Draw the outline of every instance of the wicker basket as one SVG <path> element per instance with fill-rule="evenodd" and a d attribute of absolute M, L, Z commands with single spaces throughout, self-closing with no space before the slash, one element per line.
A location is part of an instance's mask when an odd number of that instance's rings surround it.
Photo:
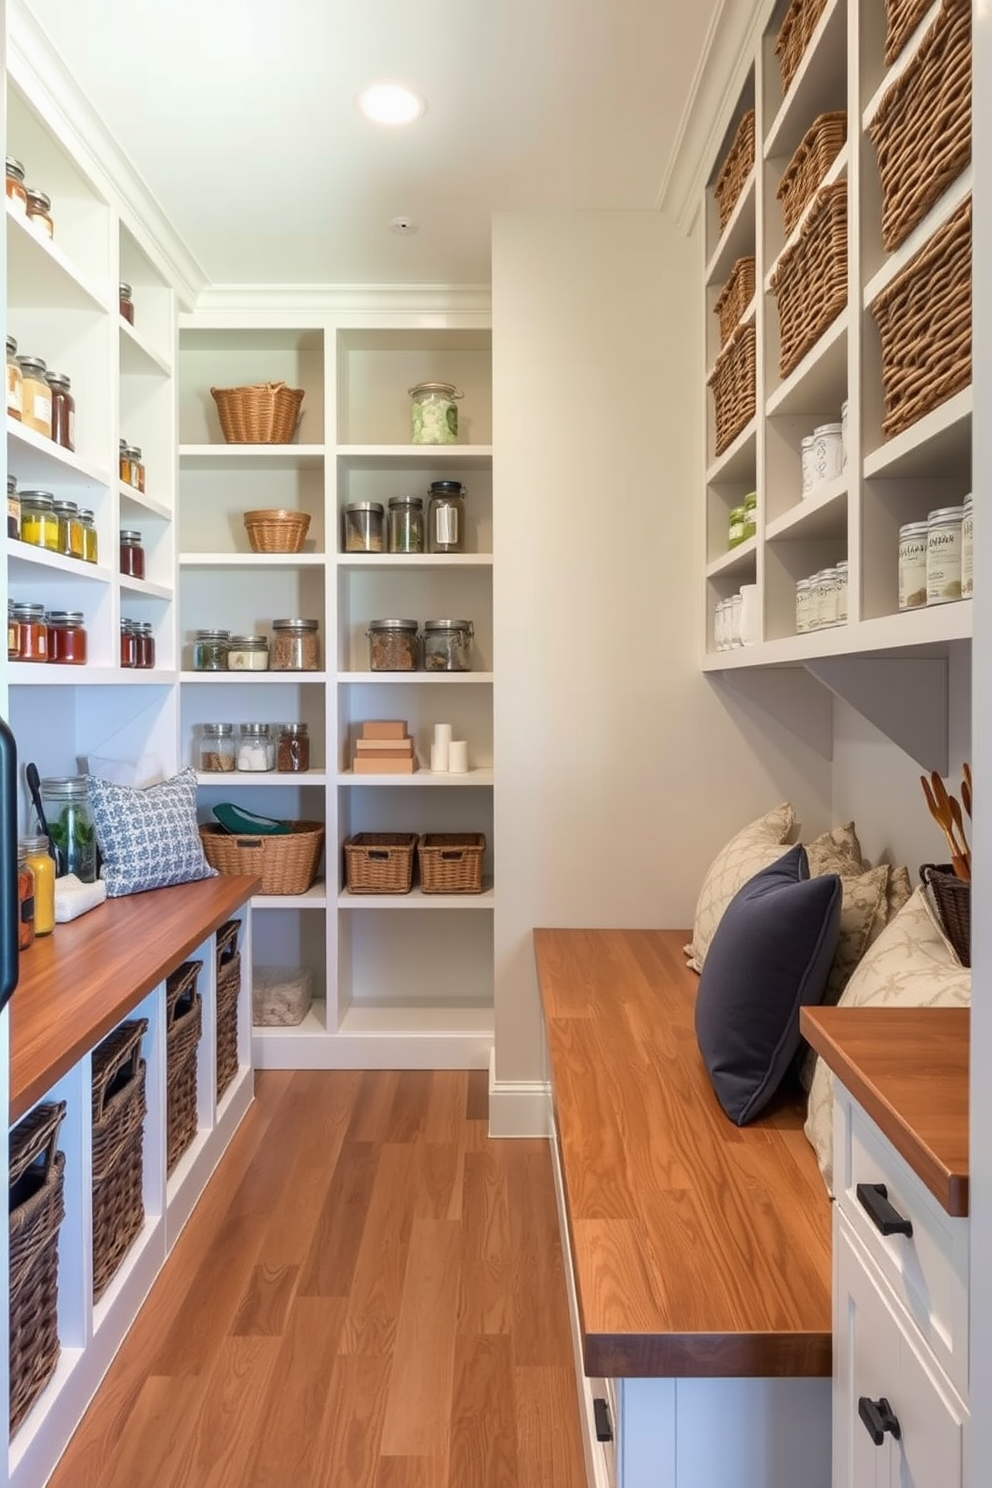
<path fill-rule="evenodd" d="M 756 406 L 756 333 L 754 323 L 739 326 L 717 358 L 707 380 L 713 394 L 715 426 L 714 454 L 718 456 L 729 446 L 754 415 Z"/>
<path fill-rule="evenodd" d="M 917 26 L 930 7 L 932 0 L 886 0 L 886 15 L 887 27 L 884 60 L 886 67 L 890 66 L 896 59 Z"/>
<path fill-rule="evenodd" d="M 284 509 L 258 509 L 244 512 L 243 520 L 252 552 L 263 553 L 297 553 L 302 550 L 311 520 L 308 513 Z"/>
<path fill-rule="evenodd" d="M 210 388 L 216 405 L 223 436 L 226 443 L 271 444 L 285 444 L 291 442 L 299 419 L 304 390 L 290 388 L 282 381 L 230 388 Z"/>
<path fill-rule="evenodd" d="M 888 90 L 870 122 L 869 131 L 877 153 L 882 196 L 882 241 L 888 252 L 897 248 L 953 181 L 961 174 L 971 160 L 971 0 L 943 0 L 937 17 L 904 70 Z"/>
<path fill-rule="evenodd" d="M 714 188 L 720 232 L 726 227 L 754 164 L 755 158 L 755 112 L 751 108 L 742 116 L 730 148 L 718 175 Z"/>
<path fill-rule="evenodd" d="M 425 894 L 476 894 L 482 891 L 482 867 L 486 844 L 486 837 L 480 833 L 434 833 L 421 835 L 417 845 L 421 890 Z"/>
<path fill-rule="evenodd" d="M 414 854 L 418 839 L 416 833 L 361 832 L 346 841 L 344 845 L 346 890 L 353 894 L 405 894 L 410 892 L 412 885 Z"/>
<path fill-rule="evenodd" d="M 93 1287 L 94 1301 L 102 1295 L 143 1225 L 143 1124 L 146 1111 L 146 1066 L 139 1050 L 149 1022 L 143 1018 L 122 1023 L 92 1053 L 92 1191 Z"/>
<path fill-rule="evenodd" d="M 216 1095 L 219 1099 L 237 1074 L 238 1066 L 238 1016 L 241 985 L 241 956 L 236 950 L 232 959 L 218 968 L 216 982 Z"/>
<path fill-rule="evenodd" d="M 324 836 L 324 823 L 312 821 L 293 821 L 288 823 L 291 830 L 286 835 L 254 836 L 231 834 L 218 824 L 203 824 L 198 828 L 207 862 L 221 873 L 261 876 L 261 893 L 269 895 L 302 894 L 311 886 L 316 878 Z"/>
<path fill-rule="evenodd" d="M 782 81 L 783 94 L 787 93 L 826 6 L 827 0 L 792 0 L 784 17 L 774 48 L 779 64 Z"/>
<path fill-rule="evenodd" d="M 777 299 L 780 331 L 780 376 L 785 379 L 842 311 L 847 303 L 847 181 L 841 181 L 819 189 L 796 243 L 782 254 L 771 280 L 771 288 Z"/>
<path fill-rule="evenodd" d="M 925 864 L 920 869 L 921 880 L 930 891 L 942 926 L 962 965 L 970 968 L 970 917 L 971 883 L 957 878 L 950 864 L 939 865 Z"/>
<path fill-rule="evenodd" d="M 972 372 L 972 336 L 971 313 L 972 277 L 971 203 L 969 196 L 870 306 L 880 337 L 885 416 L 881 427 L 886 438 L 896 435 L 970 384 Z"/>
<path fill-rule="evenodd" d="M 167 1064 L 167 1172 L 171 1173 L 177 1163 L 194 1139 L 198 1124 L 197 1099 L 197 1051 L 202 1029 L 202 999 L 196 990 L 196 981 L 203 964 L 199 960 L 184 963 L 166 979 Z"/>
<path fill-rule="evenodd" d="M 786 236 L 791 235 L 828 170 L 846 142 L 847 117 L 844 111 L 822 113 L 808 129 L 781 178 L 777 193 L 778 198 L 781 202 Z"/>
<path fill-rule="evenodd" d="M 64 1212 L 64 1154 L 56 1150 L 59 1128 L 66 1111 L 66 1102 L 40 1104 L 9 1133 L 9 1429 L 11 1439 L 57 1367 L 60 1350 L 57 1309 L 58 1289 L 58 1235 Z"/>
<path fill-rule="evenodd" d="M 727 342 L 753 299 L 755 291 L 755 258 L 751 256 L 738 259 L 734 264 L 729 277 L 713 306 L 719 322 L 721 347 Z"/>

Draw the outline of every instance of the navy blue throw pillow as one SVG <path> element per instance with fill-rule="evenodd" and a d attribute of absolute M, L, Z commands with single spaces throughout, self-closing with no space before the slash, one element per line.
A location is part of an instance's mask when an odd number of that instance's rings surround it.
<path fill-rule="evenodd" d="M 727 908 L 714 934 L 700 978 L 695 1013 L 696 1037 L 718 1100 L 729 1117 L 740 1127 L 752 1121 L 774 1095 L 800 1045 L 799 1008 L 821 1002 L 838 941 L 842 900 L 841 880 L 830 873 L 810 879 L 805 849 L 799 844 L 744 884 Z"/>

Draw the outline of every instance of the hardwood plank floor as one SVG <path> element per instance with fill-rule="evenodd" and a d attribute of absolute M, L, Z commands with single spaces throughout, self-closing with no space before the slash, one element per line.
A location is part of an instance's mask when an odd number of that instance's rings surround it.
<path fill-rule="evenodd" d="M 51 1488 L 354 1488 L 586 1488 L 564 1278 L 548 1146 L 543 1140 L 489 1140 L 485 1072 L 300 1072 L 260 1072 L 251 1109 L 49 1483 Z"/>

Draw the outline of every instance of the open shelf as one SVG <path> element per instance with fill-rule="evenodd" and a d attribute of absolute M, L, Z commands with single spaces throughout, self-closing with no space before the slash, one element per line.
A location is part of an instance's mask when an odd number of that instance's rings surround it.
<path fill-rule="evenodd" d="M 846 0 L 828 0 L 788 90 L 765 136 L 763 155 L 766 160 L 778 157 L 791 158 L 813 120 L 822 112 L 846 108 L 847 10 Z"/>
<path fill-rule="evenodd" d="M 386 775 L 364 774 L 356 775 L 350 771 L 341 772 L 337 777 L 337 785 L 347 787 L 365 787 L 369 786 L 454 788 L 463 787 L 491 787 L 494 777 L 492 767 L 477 767 L 463 774 L 434 773 L 426 769 L 419 769 L 411 775 Z"/>
<path fill-rule="evenodd" d="M 757 539 L 752 536 L 708 564 L 706 568 L 706 576 L 710 578 L 721 576 L 729 577 L 739 574 L 753 573 L 756 561 Z"/>
<path fill-rule="evenodd" d="M 18 308 L 73 311 L 81 310 L 107 312 L 108 304 L 104 293 L 79 270 L 58 243 L 30 226 L 26 217 L 12 208 L 8 200 L 6 207 L 8 304 Z"/>
<path fill-rule="evenodd" d="M 755 219 L 756 167 L 752 167 L 744 186 L 706 268 L 704 278 L 707 286 L 721 286 L 727 279 L 734 264 L 739 258 L 753 254 L 755 247 Z"/>
<path fill-rule="evenodd" d="M 8 466 L 17 477 L 19 489 L 39 488 L 72 491 L 72 499 L 77 499 L 77 493 L 108 489 L 111 483 L 110 473 L 7 416 Z M 79 496 L 79 505 L 89 504 Z"/>
<path fill-rule="evenodd" d="M 707 484 L 753 479 L 756 462 L 757 438 L 757 420 L 753 417 L 723 453 L 712 461 L 706 472 Z"/>
<path fill-rule="evenodd" d="M 369 569 L 385 571 L 403 569 L 434 571 L 440 572 L 457 568 L 490 568 L 494 565 L 492 553 L 436 554 L 338 554 L 337 563 L 340 568 Z"/>
<path fill-rule="evenodd" d="M 766 542 L 781 539 L 840 537 L 846 535 L 847 516 L 848 477 L 846 471 L 840 478 L 825 485 L 768 524 L 765 530 Z"/>
<path fill-rule="evenodd" d="M 413 911 L 474 910 L 491 911 L 494 906 L 494 890 L 491 882 L 485 881 L 483 891 L 479 894 L 424 894 L 419 887 L 414 887 L 409 894 L 375 894 L 353 895 L 343 891 L 338 898 L 338 908 L 344 910 L 409 910 Z"/>
<path fill-rule="evenodd" d="M 179 555 L 179 568 L 238 568 L 251 569 L 322 568 L 326 566 L 327 556 L 321 553 L 279 553 L 273 554 L 214 552 L 184 552 Z"/>
<path fill-rule="evenodd" d="M 969 387 L 937 407 L 909 428 L 866 456 L 864 462 L 864 473 L 867 478 L 876 477 L 897 478 L 938 477 L 970 461 L 972 433 L 973 389 Z"/>
<path fill-rule="evenodd" d="M 340 685 L 453 685 L 493 685 L 493 672 L 430 672 L 426 671 L 398 672 L 345 671 L 338 673 L 337 680 Z"/>
<path fill-rule="evenodd" d="M 120 317 L 119 321 L 120 369 L 122 375 L 170 378 L 172 371 L 171 364 L 155 349 L 141 331 Z"/>
<path fill-rule="evenodd" d="M 903 270 L 919 250 L 923 248 L 965 199 L 972 193 L 974 176 L 973 166 L 969 164 L 959 177 L 952 183 L 899 247 L 886 257 L 884 264 L 865 286 L 863 293 L 863 304 L 867 310 L 877 297 Z"/>
<path fill-rule="evenodd" d="M 484 468 L 492 463 L 493 445 L 424 445 L 402 444 L 343 444 L 336 447 L 338 462 L 347 469 L 375 468 L 384 464 L 404 466 L 462 466 L 466 468 Z"/>
<path fill-rule="evenodd" d="M 179 456 L 181 465 L 196 469 L 228 467 L 234 470 L 262 467 L 293 469 L 321 465 L 325 456 L 325 445 L 309 444 L 284 445 L 199 443 L 195 444 L 179 444 Z"/>

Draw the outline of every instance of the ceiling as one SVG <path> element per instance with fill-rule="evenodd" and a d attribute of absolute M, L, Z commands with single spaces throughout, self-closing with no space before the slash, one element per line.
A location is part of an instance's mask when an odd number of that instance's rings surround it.
<path fill-rule="evenodd" d="M 654 209 L 708 35 L 724 0 L 181 0 L 85 0 L 25 0 L 29 9 L 213 283 L 352 284 L 483 284 L 490 281 L 490 214 L 508 210 Z M 428 100 L 426 117 L 406 129 L 376 127 L 360 117 L 353 102 L 362 87 L 379 80 L 402 81 Z M 413 217 L 417 233 L 399 238 L 387 225 L 396 216 Z"/>

